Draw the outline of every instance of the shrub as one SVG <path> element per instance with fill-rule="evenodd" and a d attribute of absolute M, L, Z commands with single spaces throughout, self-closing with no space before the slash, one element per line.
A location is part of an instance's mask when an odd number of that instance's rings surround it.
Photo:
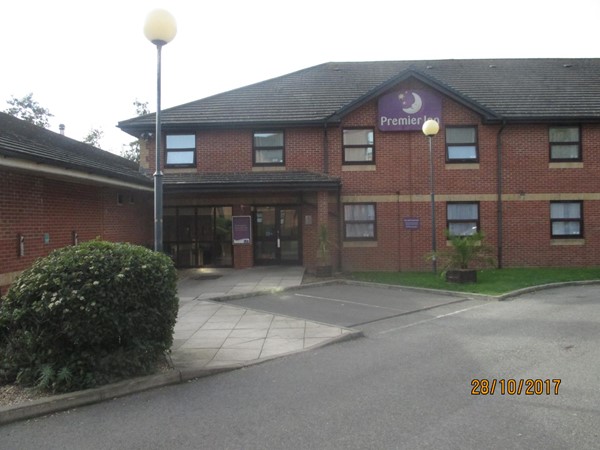
<path fill-rule="evenodd" d="M 483 242 L 485 237 L 483 233 L 479 231 L 469 235 L 451 235 L 448 229 L 446 232 L 446 236 L 450 243 L 450 247 L 444 250 L 438 251 L 427 256 L 428 259 L 436 258 L 440 260 L 442 265 L 442 277 L 448 270 L 465 269 L 472 268 L 476 266 L 491 266 L 495 265 L 494 248 L 488 245 Z"/>
<path fill-rule="evenodd" d="M 142 375 L 152 372 L 161 356 L 170 349 L 178 308 L 178 299 L 176 293 L 176 272 L 168 256 L 138 246 L 97 241 L 92 241 L 57 250 L 38 260 L 19 277 L 0 304 L 0 381 L 15 382 L 25 386 L 35 386 L 54 392 L 64 392 L 93 387 L 128 377 Z"/>

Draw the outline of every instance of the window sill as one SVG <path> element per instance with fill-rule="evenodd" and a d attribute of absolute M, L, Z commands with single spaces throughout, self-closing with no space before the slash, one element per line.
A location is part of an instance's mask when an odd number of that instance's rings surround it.
<path fill-rule="evenodd" d="M 255 166 L 251 168 L 253 172 L 258 172 L 277 171 L 284 171 L 286 170 L 285 166 Z"/>
<path fill-rule="evenodd" d="M 550 162 L 549 165 L 549 169 L 567 169 L 578 168 L 582 168 L 584 167 L 583 162 Z"/>
<path fill-rule="evenodd" d="M 357 165 L 343 165 L 342 167 L 342 171 L 345 172 L 368 171 L 376 171 L 376 165 L 370 164 L 369 165 L 365 164 L 359 164 Z"/>
<path fill-rule="evenodd" d="M 172 167 L 165 167 L 163 171 L 165 172 L 163 173 L 194 173 L 198 170 L 194 167 L 184 167 L 180 168 Z"/>
<path fill-rule="evenodd" d="M 480 167 L 479 163 L 446 163 L 445 168 L 448 170 L 460 170 L 479 169 Z"/>
<path fill-rule="evenodd" d="M 551 245 L 554 246 L 581 246 L 585 245 L 585 239 L 560 239 L 555 238 L 551 239 Z"/>
<path fill-rule="evenodd" d="M 370 248 L 377 247 L 378 245 L 377 241 L 369 240 L 371 241 L 344 241 L 343 244 L 343 248 Z"/>

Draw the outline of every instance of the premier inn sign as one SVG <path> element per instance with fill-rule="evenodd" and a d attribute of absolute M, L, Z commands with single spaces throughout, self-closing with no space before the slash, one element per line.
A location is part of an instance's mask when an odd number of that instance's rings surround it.
<path fill-rule="evenodd" d="M 429 91 L 415 90 L 405 90 L 392 92 L 384 95 L 379 98 L 378 107 L 378 126 L 380 131 L 405 131 L 420 130 L 424 122 L 430 119 L 434 119 L 440 122 L 441 112 L 441 98 Z"/>

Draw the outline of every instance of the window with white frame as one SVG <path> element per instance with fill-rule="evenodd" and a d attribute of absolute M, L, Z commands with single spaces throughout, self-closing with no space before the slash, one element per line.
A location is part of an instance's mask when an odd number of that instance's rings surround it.
<path fill-rule="evenodd" d="M 347 240 L 376 240 L 376 205 L 373 203 L 355 203 L 353 204 L 344 204 L 344 238 Z"/>
<path fill-rule="evenodd" d="M 447 228 L 451 236 L 464 236 L 471 235 L 479 231 L 480 226 L 479 209 L 479 202 L 455 202 L 447 204 Z"/>
<path fill-rule="evenodd" d="M 284 165 L 285 160 L 284 147 L 284 135 L 283 131 L 262 131 L 258 132 L 254 132 L 253 139 L 253 161 L 254 165 Z"/>
<path fill-rule="evenodd" d="M 165 160 L 166 167 L 193 167 L 196 163 L 196 153 L 195 134 L 167 134 L 166 137 Z"/>
<path fill-rule="evenodd" d="M 373 164 L 375 160 L 374 133 L 373 129 L 369 128 L 363 129 L 343 129 L 343 164 Z"/>
<path fill-rule="evenodd" d="M 556 126 L 549 129 L 550 161 L 560 161 L 558 162 L 581 161 L 582 159 L 581 153 L 580 130 L 579 126 Z"/>
<path fill-rule="evenodd" d="M 446 138 L 446 161 L 450 163 L 478 162 L 479 160 L 477 138 L 477 127 L 473 126 L 446 126 L 445 130 Z"/>
<path fill-rule="evenodd" d="M 583 238 L 583 201 L 555 201 L 550 203 L 551 238 Z"/>

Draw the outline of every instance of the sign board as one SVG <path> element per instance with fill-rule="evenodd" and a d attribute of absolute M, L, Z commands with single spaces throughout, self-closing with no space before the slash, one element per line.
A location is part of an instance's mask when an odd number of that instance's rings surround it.
<path fill-rule="evenodd" d="M 420 219 L 416 217 L 405 217 L 404 219 L 403 217 L 404 227 L 405 229 L 414 230 L 419 229 L 420 227 Z"/>
<path fill-rule="evenodd" d="M 232 236 L 233 244 L 246 244 L 251 243 L 251 216 L 232 216 Z"/>
<path fill-rule="evenodd" d="M 379 98 L 378 105 L 378 126 L 380 131 L 408 131 L 421 130 L 424 122 L 430 119 L 436 120 L 440 123 L 441 111 L 441 98 L 433 92 L 421 90 L 410 90 L 396 91 L 384 95 Z"/>

